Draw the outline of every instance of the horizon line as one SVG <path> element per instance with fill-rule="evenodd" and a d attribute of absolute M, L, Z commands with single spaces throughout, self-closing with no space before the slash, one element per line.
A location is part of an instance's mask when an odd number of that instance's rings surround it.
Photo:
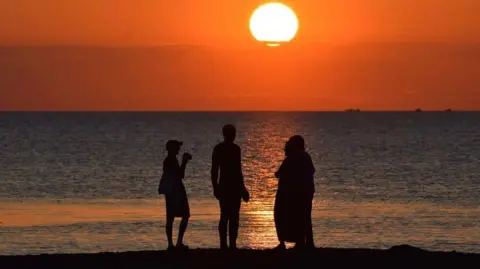
<path fill-rule="evenodd" d="M 396 113 L 400 112 L 405 113 L 414 113 L 443 112 L 447 113 L 464 112 L 480 112 L 480 109 L 474 110 L 464 109 L 450 110 L 446 109 L 442 110 L 424 110 L 422 109 L 419 111 L 415 109 L 411 110 L 358 110 L 360 111 L 345 109 L 347 110 L 0 110 L 0 113 L 392 113 Z"/>

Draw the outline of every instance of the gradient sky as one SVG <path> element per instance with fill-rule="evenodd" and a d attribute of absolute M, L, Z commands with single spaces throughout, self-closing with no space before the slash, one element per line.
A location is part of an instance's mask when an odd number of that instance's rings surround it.
<path fill-rule="evenodd" d="M 6 50 L 0 52 L 0 109 L 15 110 L 67 110 L 71 109 L 120 110 L 126 109 L 143 110 L 341 110 L 351 107 L 374 110 L 409 110 L 421 107 L 432 109 L 480 109 L 480 79 L 474 70 L 480 70 L 480 47 L 474 44 L 480 42 L 480 0 L 290 0 L 284 2 L 294 9 L 300 21 L 300 30 L 291 47 L 295 49 L 273 56 L 271 50 L 222 53 L 190 52 L 188 59 L 182 54 L 165 51 L 134 53 L 113 52 L 109 53 L 71 51 L 67 52 Z M 123 46 L 204 45 L 218 49 L 229 48 L 239 49 L 258 48 L 259 44 L 251 37 L 248 26 L 249 16 L 258 5 L 267 2 L 259 0 L 228 1 L 224 0 L 141 0 L 0 0 L 0 46 L 74 45 Z M 461 43 L 468 47 L 439 47 L 435 44 L 419 49 L 406 46 L 369 47 L 368 42 L 412 43 L 421 42 Z M 350 44 L 368 44 L 348 49 L 329 49 L 309 45 L 322 43 L 337 45 Z"/>

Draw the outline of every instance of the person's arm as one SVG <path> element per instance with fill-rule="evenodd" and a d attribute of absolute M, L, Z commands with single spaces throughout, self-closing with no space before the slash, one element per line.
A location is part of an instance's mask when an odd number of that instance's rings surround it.
<path fill-rule="evenodd" d="M 170 171 L 167 169 L 169 169 L 168 164 L 166 158 L 163 162 L 162 173 L 162 175 L 159 181 L 158 192 L 160 194 L 164 194 L 166 190 L 165 189 L 165 184 L 167 184 L 170 182 L 165 182 L 165 180 L 168 180 L 169 174 Z"/>
<path fill-rule="evenodd" d="M 315 168 L 312 160 L 310 155 L 307 152 L 306 156 L 307 154 L 306 168 L 305 168 L 307 175 L 306 179 L 308 179 L 307 185 L 307 191 L 311 192 L 311 194 L 314 194 L 315 192 L 314 176 L 315 172 Z"/>
<path fill-rule="evenodd" d="M 285 160 L 283 161 L 282 162 L 279 168 L 275 173 L 275 176 L 276 178 L 280 178 L 284 172 Z"/>
<path fill-rule="evenodd" d="M 191 159 L 191 155 L 188 153 L 184 153 L 182 157 L 182 163 L 179 167 L 179 175 L 180 179 L 184 179 L 185 177 L 185 172 L 187 164 Z M 178 167 L 178 163 L 177 161 L 177 165 Z"/>
<path fill-rule="evenodd" d="M 308 153 L 307 155 L 307 171 L 309 176 L 313 177 L 315 173 L 315 171 L 316 171 L 312 160 L 310 155 Z"/>
<path fill-rule="evenodd" d="M 212 154 L 212 158 L 211 175 L 211 181 L 214 192 L 214 195 L 217 196 L 218 177 L 219 171 L 219 162 L 218 158 L 217 147 L 215 147 Z"/>
<path fill-rule="evenodd" d="M 244 179 L 242 165 L 241 149 L 239 147 L 238 154 L 239 155 L 238 157 L 240 173 L 241 186 L 243 187 L 243 193 L 242 197 L 245 202 L 248 202 L 250 198 L 250 195 L 244 181 Z"/>
<path fill-rule="evenodd" d="M 241 160 L 242 160 L 241 154 L 241 150 L 239 147 L 238 152 L 238 163 L 239 161 L 238 166 L 240 171 L 238 172 L 240 173 L 241 187 L 242 185 L 245 191 L 246 189 L 244 181 L 243 171 L 242 164 Z"/>
<path fill-rule="evenodd" d="M 186 166 L 188 162 L 187 160 L 182 160 L 182 164 L 181 164 L 179 173 L 180 179 L 184 179 L 185 178 L 185 174 Z"/>

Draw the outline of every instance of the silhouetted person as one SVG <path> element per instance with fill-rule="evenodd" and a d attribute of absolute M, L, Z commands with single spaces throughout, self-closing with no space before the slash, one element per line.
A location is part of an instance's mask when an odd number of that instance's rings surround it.
<path fill-rule="evenodd" d="M 163 172 L 157 193 L 165 195 L 166 205 L 166 231 L 168 243 L 168 249 L 172 250 L 173 248 L 186 249 L 189 247 L 183 244 L 183 238 L 187 227 L 190 214 L 189 204 L 187 194 L 182 179 L 184 179 L 185 171 L 187 163 L 193 157 L 188 153 L 184 153 L 182 157 L 182 164 L 179 165 L 177 158 L 182 142 L 174 140 L 169 140 L 166 145 L 166 147 L 168 154 L 163 163 Z M 175 217 L 181 217 L 182 219 L 180 224 L 178 237 L 176 246 L 173 245 L 172 232 L 173 224 Z"/>
<path fill-rule="evenodd" d="M 227 228 L 228 226 L 229 244 L 231 249 L 235 249 L 239 226 L 239 218 L 242 198 L 247 203 L 249 199 L 249 193 L 245 186 L 241 162 L 241 150 L 239 146 L 234 143 L 236 135 L 236 128 L 232 125 L 225 125 L 222 129 L 224 140 L 223 142 L 215 146 L 212 156 L 211 179 L 215 197 L 219 200 L 220 208 L 220 220 L 219 224 L 220 246 L 222 250 L 228 248 L 227 241 Z"/>
<path fill-rule="evenodd" d="M 315 191 L 314 180 L 315 169 L 310 155 L 305 151 L 305 142 L 302 136 L 296 135 L 290 138 L 290 139 L 294 149 L 294 153 L 298 174 L 298 178 L 301 183 L 300 196 L 302 204 L 302 218 L 304 238 L 306 247 L 313 248 L 315 247 L 314 243 L 312 223 L 312 205 Z"/>
<path fill-rule="evenodd" d="M 278 239 L 280 243 L 277 247 L 277 249 L 286 249 L 285 242 L 297 242 L 301 240 L 302 235 L 299 223 L 298 207 L 300 206 L 295 199 L 295 178 L 294 169 L 292 169 L 292 151 L 294 150 L 289 140 L 285 145 L 284 152 L 285 150 L 285 158 L 275 175 L 279 179 L 277 192 L 276 195 L 274 207 L 274 220 Z"/>
<path fill-rule="evenodd" d="M 290 138 L 285 147 L 285 153 L 286 157 L 275 175 L 279 180 L 279 184 L 275 204 L 274 215 L 278 238 L 280 242 L 278 249 L 285 249 L 285 242 L 295 242 L 297 247 L 305 247 L 315 248 L 314 244 L 311 215 L 314 192 L 314 175 L 315 169 L 310 156 L 305 150 L 305 143 L 302 137 L 297 135 Z"/>

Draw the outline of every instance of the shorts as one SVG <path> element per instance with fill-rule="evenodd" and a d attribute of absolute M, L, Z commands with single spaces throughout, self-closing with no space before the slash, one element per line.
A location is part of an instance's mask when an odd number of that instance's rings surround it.
<path fill-rule="evenodd" d="M 221 217 L 227 218 L 229 219 L 238 218 L 240 213 L 242 199 L 237 197 L 232 197 L 234 198 L 224 198 L 219 201 L 220 205 Z"/>

